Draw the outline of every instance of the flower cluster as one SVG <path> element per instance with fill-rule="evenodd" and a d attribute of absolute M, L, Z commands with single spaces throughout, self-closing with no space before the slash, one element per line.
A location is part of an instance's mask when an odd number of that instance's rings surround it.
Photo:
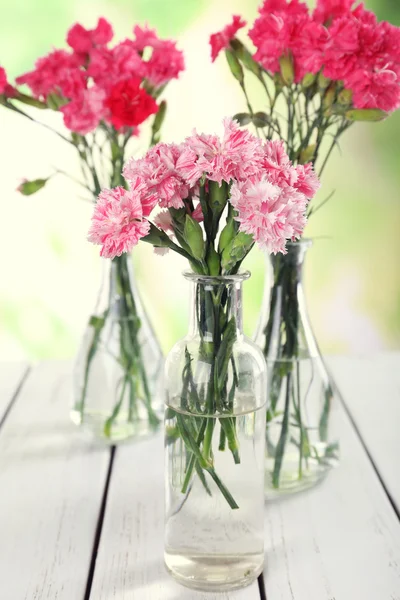
<path fill-rule="evenodd" d="M 113 257 L 129 250 L 151 231 L 149 240 L 156 246 L 168 246 L 171 239 L 164 232 L 174 233 L 180 243 L 184 240 L 183 248 L 191 247 L 191 239 L 186 237 L 180 226 L 186 217 L 197 232 L 195 222 L 204 221 L 207 242 L 216 238 L 215 228 L 226 205 L 230 206 L 238 230 L 251 236 L 250 247 L 254 242 L 271 252 L 284 252 L 287 239 L 298 239 L 306 223 L 305 213 L 308 203 L 319 187 L 319 182 L 310 165 L 294 166 L 289 159 L 281 142 L 265 141 L 240 128 L 237 122 L 227 118 L 224 122 L 223 137 L 194 133 L 180 145 L 160 143 L 149 150 L 143 158 L 130 160 L 125 166 L 124 175 L 129 185 L 128 192 L 120 188 L 103 191 L 95 207 L 89 237 L 91 242 L 102 245 L 101 256 Z M 157 208 L 165 209 L 157 214 Z M 201 253 L 195 257 L 201 260 Z"/>
<path fill-rule="evenodd" d="M 111 124 L 118 130 L 128 127 L 137 132 L 137 127 L 151 115 L 157 113 L 158 107 L 155 99 L 161 88 L 173 78 L 177 78 L 184 67 L 183 54 L 176 47 L 175 42 L 159 39 L 154 30 L 134 26 L 134 39 L 127 39 L 113 46 L 109 46 L 113 36 L 112 27 L 104 18 L 100 18 L 96 27 L 90 30 L 77 23 L 70 29 L 67 35 L 68 51 L 55 49 L 49 54 L 37 60 L 34 70 L 18 77 L 16 81 L 18 85 L 28 85 L 35 99 L 52 107 L 56 106 L 63 114 L 66 127 L 75 132 L 84 135 L 92 131 L 103 121 Z M 0 93 L 13 96 L 13 88 L 7 82 L 4 70 L 0 68 Z"/>
<path fill-rule="evenodd" d="M 353 107 L 357 109 L 379 109 L 386 112 L 395 111 L 400 105 L 400 29 L 386 22 L 378 22 L 375 15 L 360 4 L 354 8 L 355 0 L 318 0 L 315 10 L 311 13 L 306 4 L 300 0 L 265 0 L 259 11 L 259 15 L 249 32 L 249 36 L 256 48 L 254 58 L 269 74 L 285 74 L 283 65 L 286 61 L 286 72 L 291 69 L 294 81 L 299 84 L 305 76 L 321 73 L 328 79 L 339 83 L 352 93 Z M 232 23 L 220 33 L 212 35 L 210 40 L 213 61 L 221 49 L 228 47 L 242 23 L 237 15 Z"/>

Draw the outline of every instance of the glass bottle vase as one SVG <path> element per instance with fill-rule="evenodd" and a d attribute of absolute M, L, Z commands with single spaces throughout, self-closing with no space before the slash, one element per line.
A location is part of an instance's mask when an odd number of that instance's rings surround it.
<path fill-rule="evenodd" d="M 103 279 L 95 310 L 90 319 L 75 362 L 73 382 L 73 406 L 71 412 L 71 420 L 92 436 L 112 444 L 131 438 L 145 436 L 153 432 L 162 420 L 163 404 L 163 358 L 161 350 L 145 312 L 136 287 L 130 256 L 125 254 L 112 260 L 104 259 Z"/>
<path fill-rule="evenodd" d="M 264 462 L 266 403 L 266 365 L 261 350 L 242 332 L 242 283 L 250 274 L 221 277 L 202 276 L 186 273 L 192 287 L 191 321 L 188 335 L 174 346 L 166 360 L 166 383 L 165 444 L 166 472 L 165 564 L 171 575 L 182 584 L 195 589 L 214 591 L 230 590 L 248 585 L 262 572 L 264 557 Z"/>
<path fill-rule="evenodd" d="M 266 429 L 266 476 L 265 483 L 267 496 L 297 492 L 313 486 L 324 477 L 331 468 L 337 465 L 339 445 L 333 434 L 336 414 L 334 398 L 336 391 L 318 347 L 308 316 L 302 280 L 305 255 L 313 242 L 307 238 L 296 242 L 287 243 L 287 255 L 278 254 L 269 256 L 263 305 L 255 340 L 262 349 L 267 362 L 268 376 L 268 405 Z"/>

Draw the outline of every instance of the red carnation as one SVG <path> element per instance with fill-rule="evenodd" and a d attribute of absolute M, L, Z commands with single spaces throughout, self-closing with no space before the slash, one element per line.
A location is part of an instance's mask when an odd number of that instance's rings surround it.
<path fill-rule="evenodd" d="M 135 77 L 130 79 L 121 81 L 113 87 L 106 101 L 106 106 L 110 111 L 110 120 L 116 129 L 124 127 L 134 127 L 139 125 L 147 119 L 150 115 L 155 114 L 158 110 L 158 106 L 154 98 L 147 93 L 144 89 L 140 87 L 141 79 Z"/>

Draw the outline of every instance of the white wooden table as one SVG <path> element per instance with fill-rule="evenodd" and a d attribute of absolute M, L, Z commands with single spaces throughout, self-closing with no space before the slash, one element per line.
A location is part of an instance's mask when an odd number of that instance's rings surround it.
<path fill-rule="evenodd" d="M 0 600 L 217 600 L 355 600 L 400 600 L 400 354 L 387 354 L 364 358 L 332 358 L 329 363 L 344 399 L 339 411 L 342 463 L 319 487 L 296 497 L 270 503 L 265 512 L 266 557 L 265 590 L 262 580 L 246 589 L 229 594 L 202 594 L 181 587 L 169 578 L 163 568 L 163 455 L 161 437 L 111 449 L 90 445 L 82 439 L 68 419 L 71 378 L 70 363 L 48 362 L 34 366 L 1 363 L 0 368 Z"/>

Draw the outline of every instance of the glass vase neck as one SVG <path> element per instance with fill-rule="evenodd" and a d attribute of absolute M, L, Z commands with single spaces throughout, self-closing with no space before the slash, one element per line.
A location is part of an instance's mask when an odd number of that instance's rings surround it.
<path fill-rule="evenodd" d="M 271 254 L 269 259 L 272 266 L 275 271 L 279 270 L 280 264 L 285 264 L 298 268 L 299 272 L 301 272 L 303 267 L 307 251 L 311 248 L 313 243 L 311 239 L 306 238 L 295 242 L 288 242 L 286 247 L 287 253 L 285 254 L 279 253 L 275 255 Z"/>
<path fill-rule="evenodd" d="M 183 274 L 191 284 L 191 310 L 189 324 L 189 335 L 194 337 L 198 335 L 211 341 L 217 336 L 219 331 L 230 321 L 235 324 L 237 334 L 243 334 L 242 293 L 242 283 L 250 277 L 250 273 L 246 272 L 237 275 L 225 276 L 208 276 L 198 275 L 194 273 L 187 272 Z"/>

